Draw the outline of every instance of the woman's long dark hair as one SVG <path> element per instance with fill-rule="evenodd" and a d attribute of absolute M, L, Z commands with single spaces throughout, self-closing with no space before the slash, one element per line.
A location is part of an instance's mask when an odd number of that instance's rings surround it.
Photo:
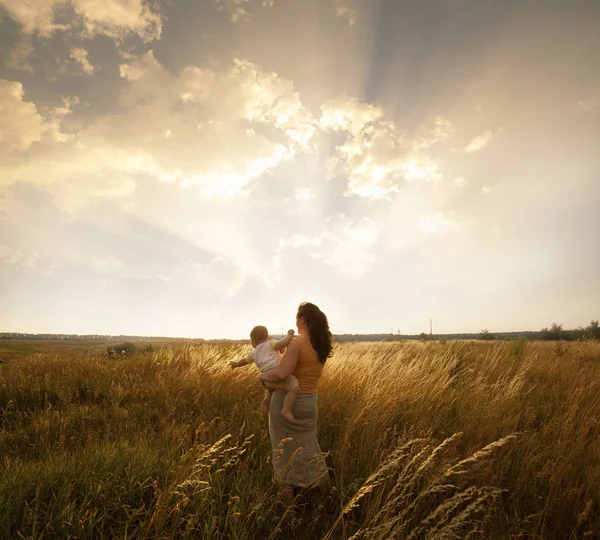
<path fill-rule="evenodd" d="M 305 320 L 310 333 L 310 340 L 313 347 L 318 354 L 319 360 L 323 365 L 326 361 L 331 355 L 332 349 L 332 335 L 330 331 L 328 321 L 326 315 L 315 305 L 309 302 L 305 302 L 299 305 L 297 317 Z"/>

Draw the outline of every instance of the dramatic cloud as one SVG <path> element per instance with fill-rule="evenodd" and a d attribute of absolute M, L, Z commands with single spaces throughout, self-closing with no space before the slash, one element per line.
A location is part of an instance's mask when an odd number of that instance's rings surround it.
<path fill-rule="evenodd" d="M 344 103 L 328 102 L 322 108 L 321 127 L 348 132 L 344 143 L 336 148 L 336 154 L 328 161 L 329 177 L 344 176 L 348 177 L 348 186 L 345 194 L 375 199 L 384 199 L 400 191 L 400 182 L 417 180 L 424 181 L 440 180 L 441 176 L 437 164 L 428 157 L 420 154 L 421 149 L 429 147 L 430 143 L 449 137 L 449 124 L 444 120 L 437 122 L 431 141 L 425 143 L 412 141 L 398 133 L 395 123 L 384 119 L 381 108 L 352 99 Z"/>
<path fill-rule="evenodd" d="M 29 183 L 50 192 L 58 206 L 71 213 L 85 208 L 90 201 L 101 199 L 117 199 L 131 195 L 135 188 L 135 182 L 124 173 L 135 173 L 141 170 L 152 170 L 153 163 L 138 153 L 127 153 L 114 146 L 96 144 L 92 134 L 76 135 L 61 131 L 61 123 L 66 116 L 71 114 L 73 105 L 77 105 L 77 98 L 64 98 L 62 106 L 53 108 L 44 117 L 39 113 L 35 104 L 24 100 L 24 92 L 21 83 L 2 80 L 0 84 L 0 109 L 4 111 L 0 118 L 0 170 L 3 189 L 9 189 L 18 181 Z"/>
<path fill-rule="evenodd" d="M 0 142 L 12 150 L 26 150 L 47 132 L 54 133 L 54 142 L 70 140 L 69 144 L 60 146 L 47 144 L 29 159 L 1 164 L 6 184 L 25 181 L 51 191 L 58 205 L 71 212 L 82 210 L 91 201 L 105 199 L 123 199 L 131 196 L 143 176 L 166 182 L 174 182 L 183 188 L 195 187 L 203 197 L 227 198 L 249 194 L 250 182 L 301 152 L 311 151 L 310 143 L 316 129 L 314 120 L 303 106 L 291 83 L 246 61 L 236 60 L 222 71 L 189 67 L 174 75 L 166 71 L 150 51 L 142 56 L 130 56 L 120 67 L 120 74 L 128 82 L 122 94 L 122 104 L 127 110 L 121 114 L 102 117 L 79 132 L 68 136 L 60 132 L 60 117 L 70 112 L 70 103 L 54 112 L 51 120 L 43 119 L 33 103 L 23 101 L 23 89 L 20 83 L 4 82 L 0 89 L 0 97 L 9 113 L 3 116 Z"/>
<path fill-rule="evenodd" d="M 41 0 L 0 0 L 0 5 L 4 6 L 10 16 L 22 26 L 22 30 L 27 34 L 37 34 L 43 37 L 49 37 L 57 31 L 72 29 L 77 31 L 82 30 L 86 36 L 104 35 L 121 40 L 128 34 L 136 34 L 145 41 L 157 39 L 161 36 L 162 22 L 160 15 L 149 7 L 148 3 L 141 0 Z M 71 14 L 67 22 L 57 23 L 58 14 L 67 11 Z M 62 16 L 59 20 L 67 20 Z"/>
<path fill-rule="evenodd" d="M 366 125 L 382 117 L 384 111 L 379 107 L 372 104 L 361 102 L 356 98 L 352 98 L 347 100 L 331 100 L 326 102 L 321 108 L 322 115 L 319 122 L 322 129 L 332 129 L 338 131 L 347 131 L 353 134 L 357 134 L 361 132 Z"/>
<path fill-rule="evenodd" d="M 44 129 L 44 123 L 34 104 L 23 100 L 24 94 L 22 83 L 4 80 L 0 80 L 0 121 L 0 147 L 7 147 L 11 150 L 21 150 L 29 148 L 33 142 L 40 140 Z"/>
<path fill-rule="evenodd" d="M 125 145 L 137 142 L 138 128 L 143 127 L 146 150 L 184 187 L 195 186 L 204 196 L 224 198 L 248 194 L 248 183 L 300 152 L 311 150 L 309 143 L 315 131 L 312 118 L 303 106 L 291 82 L 280 78 L 275 73 L 263 72 L 255 64 L 242 60 L 235 60 L 229 68 L 223 71 L 190 67 L 174 77 L 167 73 L 150 52 L 121 66 L 121 75 L 131 83 L 124 94 L 124 101 L 132 108 L 131 113 L 110 127 L 111 135 L 127 139 Z M 136 126 L 134 133 L 128 126 Z"/>
<path fill-rule="evenodd" d="M 88 53 L 85 49 L 81 48 L 72 48 L 70 53 L 70 57 L 81 66 L 81 69 L 87 74 L 91 75 L 95 72 L 95 67 L 89 62 L 88 57 Z"/>
<path fill-rule="evenodd" d="M 91 148 L 75 136 L 61 131 L 61 120 L 71 113 L 71 107 L 79 102 L 75 99 L 63 98 L 63 106 L 54 108 L 43 118 L 35 104 L 24 100 L 22 83 L 0 80 L 0 109 L 3 113 L 0 117 L 0 171 L 2 179 L 1 187 L 8 190 L 18 181 L 27 182 L 50 191 L 58 204 L 69 212 L 85 207 L 87 201 L 99 198 L 116 198 L 132 193 L 132 180 L 123 177 L 122 171 L 127 169 L 133 158 L 115 149 Z"/>
<path fill-rule="evenodd" d="M 24 100 L 24 94 L 23 85 L 19 82 L 0 79 L 0 157 L 7 152 L 26 150 L 35 142 L 41 141 L 43 137 L 60 142 L 66 140 L 66 136 L 60 132 L 56 116 L 62 116 L 65 112 L 64 108 L 55 109 L 55 118 L 45 119 L 40 115 L 35 104 Z"/>

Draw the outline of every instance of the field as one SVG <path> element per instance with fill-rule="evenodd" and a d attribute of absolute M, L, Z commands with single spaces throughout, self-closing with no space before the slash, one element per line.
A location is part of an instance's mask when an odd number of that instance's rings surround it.
<path fill-rule="evenodd" d="M 60 354 L 76 352 L 79 353 L 86 352 L 105 353 L 108 347 L 124 342 L 120 340 L 92 339 L 86 340 L 50 339 L 0 339 L 0 360 L 5 361 L 14 359 L 39 353 L 53 353 Z M 147 347 L 152 348 L 157 348 L 163 346 L 176 346 L 190 341 L 175 338 L 155 339 L 147 338 L 149 339 L 138 340 L 133 342 L 138 348 L 142 349 Z"/>
<path fill-rule="evenodd" d="M 515 341 L 509 342 L 348 343 L 336 345 L 319 388 L 320 411 L 319 440 L 332 470 L 334 488 L 328 496 L 309 492 L 300 494 L 297 520 L 285 522 L 270 475 L 270 446 L 266 421 L 260 414 L 261 389 L 252 366 L 232 372 L 226 363 L 248 349 L 243 345 L 179 344 L 110 359 L 102 349 L 53 349 L 7 358 L 0 369 L 0 538 L 208 538 L 213 539 L 294 538 L 310 540 L 318 538 L 531 538 L 542 539 L 595 538 L 600 535 L 600 342 L 583 341 L 570 344 Z"/>

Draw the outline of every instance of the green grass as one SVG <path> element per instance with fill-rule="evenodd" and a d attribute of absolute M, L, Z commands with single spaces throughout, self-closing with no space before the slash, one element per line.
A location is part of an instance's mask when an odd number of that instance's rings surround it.
<path fill-rule="evenodd" d="M 107 358 L 105 348 L 48 349 L 30 356 L 15 357 L 0 366 L 0 530 L 0 538 L 321 538 L 466 538 L 469 534 L 491 538 L 577 538 L 600 533 L 600 391 L 600 344 L 588 342 L 575 343 L 559 355 L 552 344 L 531 342 L 516 348 L 510 343 L 408 343 L 338 344 L 319 387 L 320 410 L 319 439 L 333 473 L 334 489 L 326 499 L 314 494 L 301 500 L 300 520 L 286 526 L 280 523 L 282 512 L 271 477 L 269 430 L 260 414 L 261 388 L 252 367 L 231 372 L 226 363 L 243 352 L 243 345 L 175 345 L 122 358 Z"/>

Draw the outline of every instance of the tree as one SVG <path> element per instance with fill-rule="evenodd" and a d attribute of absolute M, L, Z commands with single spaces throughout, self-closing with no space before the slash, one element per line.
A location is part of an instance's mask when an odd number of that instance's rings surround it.
<path fill-rule="evenodd" d="M 549 339 L 557 341 L 561 340 L 563 331 L 562 324 L 561 325 L 554 323 L 553 323 L 550 329 L 549 334 L 550 335 Z"/>
<path fill-rule="evenodd" d="M 487 329 L 483 329 L 480 331 L 479 338 L 482 340 L 495 340 L 496 336 L 492 333 L 486 328 Z"/>
<path fill-rule="evenodd" d="M 597 320 L 592 320 L 589 325 L 586 329 L 590 337 L 594 339 L 600 339 L 600 332 L 599 321 Z"/>

